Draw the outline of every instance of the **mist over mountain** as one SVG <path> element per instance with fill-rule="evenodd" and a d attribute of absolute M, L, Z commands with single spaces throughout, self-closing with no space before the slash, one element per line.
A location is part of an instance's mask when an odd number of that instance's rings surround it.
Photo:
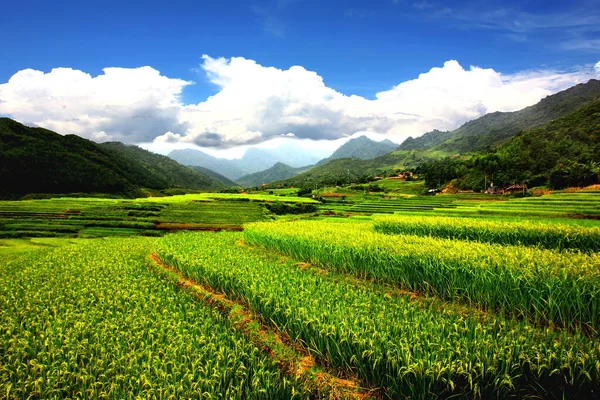
<path fill-rule="evenodd" d="M 181 149 L 171 151 L 167 156 L 183 165 L 192 166 L 199 166 L 219 173 L 229 179 L 233 180 L 246 174 L 247 172 L 228 159 L 215 157 L 201 151 L 193 149 Z"/>
<path fill-rule="evenodd" d="M 243 176 L 266 170 L 278 163 L 283 163 L 291 167 L 296 168 L 314 164 L 322 158 L 323 151 L 311 151 L 305 149 L 301 146 L 288 143 L 273 149 L 253 147 L 248 148 L 242 157 L 238 159 L 230 159 L 215 157 L 199 150 L 192 149 L 174 150 L 167 155 L 182 164 L 192 166 L 200 166 L 219 173 L 232 180 L 236 180 Z"/>

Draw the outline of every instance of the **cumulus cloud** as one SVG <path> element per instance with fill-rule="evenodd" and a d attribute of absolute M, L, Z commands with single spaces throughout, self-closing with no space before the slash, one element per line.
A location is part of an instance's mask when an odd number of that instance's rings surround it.
<path fill-rule="evenodd" d="M 95 77 L 81 71 L 68 68 L 56 68 L 47 73 L 30 69 L 20 71 L 13 75 L 7 83 L 0 85 L 0 113 L 8 114 L 19 120 L 24 121 L 63 133 L 72 133 L 98 141 L 118 140 L 132 143 L 150 141 L 168 131 L 185 132 L 188 128 L 177 118 L 182 106 L 178 98 L 184 87 L 191 83 L 178 79 L 174 79 L 163 76 L 156 70 L 150 67 L 132 68 L 105 68 L 102 74 Z"/>
<path fill-rule="evenodd" d="M 593 69 L 589 67 L 570 72 L 541 70 L 505 75 L 494 70 L 471 66 L 468 70 L 453 60 L 376 95 L 375 101 L 358 96 L 347 96 L 328 87 L 319 75 L 300 66 L 294 66 L 286 70 L 263 66 L 245 58 L 213 58 L 204 55 L 202 67 L 210 81 L 219 87 L 219 92 L 202 103 L 185 107 L 180 118 L 190 127 L 184 140 L 192 141 L 194 137 L 217 132 L 221 137 L 220 145 L 226 146 L 263 141 L 287 133 L 293 133 L 297 138 L 319 140 L 334 140 L 351 135 L 359 131 L 386 134 L 400 141 L 410 135 L 418 135 L 433 129 L 453 129 L 465 122 L 489 112 L 517 110 L 533 104 L 546 96 L 593 77 Z"/>
<path fill-rule="evenodd" d="M 118 140 L 130 143 L 153 142 L 157 145 L 183 145 L 222 148 L 261 143 L 275 138 L 323 140 L 339 140 L 359 132 L 385 135 L 396 142 L 434 129 L 449 130 L 489 112 L 517 110 L 533 104 L 544 97 L 600 74 L 600 63 L 571 71 L 533 70 L 507 75 L 489 68 L 463 67 L 457 61 L 451 60 L 418 76 L 379 93 L 373 99 L 343 94 L 327 86 L 321 76 L 300 66 L 283 69 L 263 66 L 254 61 L 240 57 L 216 58 L 204 55 L 201 68 L 211 82 L 219 88 L 216 94 L 197 104 L 181 104 L 180 93 L 190 82 L 164 76 L 151 67 L 134 68 L 105 68 L 103 74 L 95 77 L 81 71 L 65 68 L 55 69 L 48 73 L 28 69 L 18 72 L 6 83 L 0 85 L 0 113 L 63 133 L 74 133 L 97 141 Z"/>

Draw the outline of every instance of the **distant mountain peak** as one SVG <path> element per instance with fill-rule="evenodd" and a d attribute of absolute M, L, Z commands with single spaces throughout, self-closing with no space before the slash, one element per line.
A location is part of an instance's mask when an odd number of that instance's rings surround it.
<path fill-rule="evenodd" d="M 374 158 L 395 150 L 398 146 L 397 144 L 387 139 L 379 142 L 371 139 L 364 135 L 362 135 L 351 139 L 341 146 L 329 157 L 319 162 L 319 165 L 331 160 L 343 158 L 356 158 L 365 160 Z"/>
<path fill-rule="evenodd" d="M 234 181 L 243 176 L 266 170 L 279 162 L 284 162 L 290 166 L 296 168 L 314 164 L 323 156 L 318 157 L 318 152 L 314 154 L 310 151 L 298 146 L 294 146 L 289 144 L 284 144 L 276 148 L 265 148 L 251 147 L 246 150 L 242 158 L 236 159 L 229 159 L 214 157 L 207 154 L 201 151 L 192 149 L 178 150 L 173 150 L 168 156 L 185 165 L 198 166 L 206 168 L 219 173 Z"/>
<path fill-rule="evenodd" d="M 306 170 L 307 167 L 295 168 L 281 162 L 278 162 L 266 170 L 247 175 L 236 180 L 243 186 L 248 187 L 259 186 L 263 184 L 267 184 L 272 182 L 290 178 Z"/>

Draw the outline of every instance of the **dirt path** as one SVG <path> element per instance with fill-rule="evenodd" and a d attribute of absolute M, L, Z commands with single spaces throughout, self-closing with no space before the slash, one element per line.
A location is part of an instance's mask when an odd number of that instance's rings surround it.
<path fill-rule="evenodd" d="M 149 265 L 155 270 L 176 282 L 178 286 L 205 303 L 220 310 L 223 315 L 227 317 L 232 324 L 275 360 L 284 373 L 296 377 L 306 391 L 318 399 L 374 399 L 382 397 L 377 391 L 370 391 L 361 387 L 357 379 L 341 379 L 318 365 L 307 349 L 291 340 L 284 332 L 272 328 L 260 322 L 260 318 L 249 310 L 241 303 L 229 299 L 223 294 L 218 292 L 207 286 L 184 277 L 182 273 L 175 268 L 162 262 L 156 253 L 152 253 L 149 257 Z"/>

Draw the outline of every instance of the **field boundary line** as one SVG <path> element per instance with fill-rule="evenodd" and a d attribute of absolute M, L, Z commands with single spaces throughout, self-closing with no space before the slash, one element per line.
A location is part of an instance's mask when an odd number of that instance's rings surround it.
<path fill-rule="evenodd" d="M 386 298 L 391 298 L 399 296 L 407 299 L 411 302 L 416 302 L 429 307 L 452 308 L 462 315 L 469 315 L 483 322 L 485 318 L 495 318 L 496 315 L 504 315 L 491 310 L 487 310 L 474 304 L 446 301 L 435 295 L 429 295 L 419 291 L 411 290 L 401 286 L 383 282 L 378 282 L 371 278 L 363 277 L 358 277 L 350 273 L 346 273 L 338 272 L 310 262 L 302 261 L 295 257 L 273 249 L 270 254 L 276 254 L 281 263 L 290 263 L 293 267 L 303 271 L 310 270 L 317 274 L 325 275 L 335 281 L 344 282 L 353 286 L 358 287 L 366 288 L 380 294 Z M 242 246 L 246 246 L 250 249 L 262 252 L 269 252 L 266 248 L 260 244 L 248 243 L 243 240 L 238 241 L 238 245 Z M 508 318 L 514 318 L 509 315 Z M 561 327 L 555 327 L 557 330 Z"/>
<path fill-rule="evenodd" d="M 340 378 L 318 365 L 308 350 L 299 344 L 293 342 L 285 333 L 262 324 L 259 317 L 241 303 L 232 300 L 208 286 L 195 281 L 186 277 L 176 268 L 163 262 L 157 254 L 153 252 L 147 258 L 149 267 L 177 285 L 191 295 L 208 305 L 217 309 L 232 323 L 234 327 L 248 337 L 256 345 L 272 357 L 284 373 L 296 377 L 303 387 L 318 398 L 367 400 L 381 398 L 378 389 L 367 389 L 360 385 L 358 378 Z"/>

